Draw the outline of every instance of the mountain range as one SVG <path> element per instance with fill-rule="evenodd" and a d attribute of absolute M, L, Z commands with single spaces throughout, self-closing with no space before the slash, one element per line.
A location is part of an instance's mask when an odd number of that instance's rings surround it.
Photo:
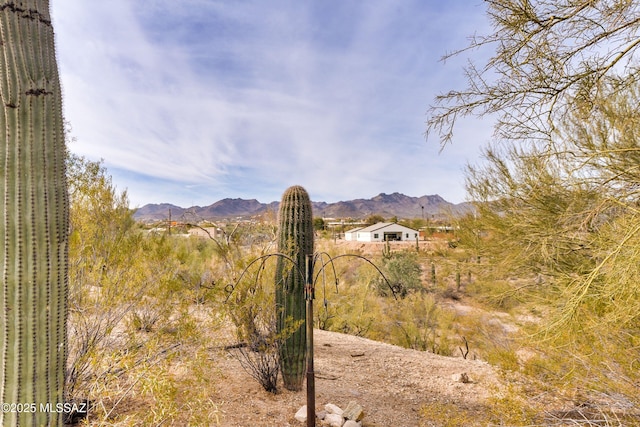
<path fill-rule="evenodd" d="M 454 204 L 447 201 L 438 195 L 427 195 L 420 197 L 411 197 L 396 192 L 392 194 L 381 193 L 369 199 L 358 199 L 333 203 L 319 202 L 312 202 L 314 217 L 335 218 L 365 218 L 371 215 L 380 215 L 386 218 L 392 217 L 405 218 L 438 218 L 451 213 L 458 214 L 466 212 L 472 207 L 467 203 Z M 185 208 L 166 203 L 145 205 L 136 210 L 134 217 L 137 221 L 150 222 L 164 220 L 171 218 L 177 221 L 182 219 L 195 220 L 217 220 L 233 218 L 258 216 L 270 212 L 276 213 L 280 202 L 262 203 L 254 199 L 226 198 L 204 207 L 196 206 Z"/>

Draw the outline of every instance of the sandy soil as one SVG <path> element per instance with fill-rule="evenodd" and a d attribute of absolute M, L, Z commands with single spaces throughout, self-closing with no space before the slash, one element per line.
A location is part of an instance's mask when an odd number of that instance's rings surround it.
<path fill-rule="evenodd" d="M 352 400 L 364 407 L 365 415 L 363 422 L 364 427 L 400 425 L 406 427 L 428 425 L 425 421 L 420 421 L 420 410 L 423 405 L 435 401 L 459 404 L 466 407 L 479 406 L 497 381 L 496 373 L 487 363 L 459 358 L 438 356 L 430 353 L 407 349 L 358 337 L 332 332 L 316 330 L 314 334 L 315 345 L 316 399 L 316 409 L 322 409 L 326 403 L 332 403 L 344 408 Z M 305 425 L 293 419 L 296 412 L 306 401 L 306 391 L 297 392 L 283 391 L 275 395 L 265 392 L 258 383 L 249 376 L 234 357 L 220 349 L 221 353 L 216 356 L 226 377 L 225 386 L 213 399 L 223 403 L 220 408 L 223 414 L 222 425 L 243 427 L 252 426 L 268 427 L 299 426 Z M 456 381 L 452 377 L 463 373 L 467 374 L 471 382 L 465 383 Z"/>

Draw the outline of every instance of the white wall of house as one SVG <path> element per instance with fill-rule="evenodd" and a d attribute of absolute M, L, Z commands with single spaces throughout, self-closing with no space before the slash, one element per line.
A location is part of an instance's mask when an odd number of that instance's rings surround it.
<path fill-rule="evenodd" d="M 379 223 L 371 226 L 355 230 L 345 233 L 345 237 L 347 240 L 354 240 L 365 242 L 382 242 L 388 240 L 415 241 L 418 237 L 419 231 L 394 223 Z M 347 233 L 351 234 L 349 238 L 347 238 Z"/>
<path fill-rule="evenodd" d="M 363 228 L 361 227 L 353 229 L 352 229 L 345 232 L 344 237 L 345 235 L 345 240 L 350 241 L 356 241 L 357 239 L 357 231 Z"/>
<path fill-rule="evenodd" d="M 357 235 L 356 240 L 358 241 L 371 242 L 373 236 L 371 232 L 361 230 L 356 233 Z"/>
<path fill-rule="evenodd" d="M 224 237 L 224 232 L 221 228 L 215 227 L 209 227 L 199 228 L 195 227 L 188 230 L 189 234 L 194 236 L 211 238 L 212 237 L 217 239 Z"/>

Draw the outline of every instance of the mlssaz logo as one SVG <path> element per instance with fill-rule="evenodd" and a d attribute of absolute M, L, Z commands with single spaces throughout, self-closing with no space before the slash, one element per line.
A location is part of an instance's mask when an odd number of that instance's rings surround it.
<path fill-rule="evenodd" d="M 86 414 L 88 411 L 88 402 L 66 402 L 64 403 L 59 403 L 55 404 L 51 403 L 41 404 L 41 412 L 57 413 L 78 414 Z"/>

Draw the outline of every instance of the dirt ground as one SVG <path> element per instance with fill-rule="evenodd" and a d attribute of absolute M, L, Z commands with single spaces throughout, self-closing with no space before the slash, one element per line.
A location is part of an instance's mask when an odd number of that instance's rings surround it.
<path fill-rule="evenodd" d="M 412 350 L 353 336 L 328 331 L 314 330 L 316 409 L 321 409 L 329 402 L 345 408 L 350 401 L 354 401 L 363 407 L 365 414 L 363 427 L 401 426 L 405 427 L 429 425 L 420 415 L 421 406 L 435 401 L 458 404 L 467 407 L 479 406 L 497 382 L 497 376 L 491 366 L 484 362 L 452 357 L 443 357 L 431 353 Z M 258 383 L 245 372 L 238 361 L 224 350 L 220 350 L 222 354 L 216 356 L 225 375 L 224 388 L 219 390 L 219 395 L 211 397 L 216 401 L 221 402 L 222 426 L 243 427 L 251 426 L 268 427 L 301 426 L 306 425 L 293 419 L 296 412 L 306 401 L 306 391 L 292 392 L 284 390 L 275 395 L 265 392 Z M 453 377 L 465 373 L 471 381 L 466 383 L 456 381 Z"/>
<path fill-rule="evenodd" d="M 466 360 L 461 357 L 445 357 L 426 352 L 417 351 L 363 338 L 329 331 L 315 330 L 314 334 L 316 409 L 321 411 L 328 402 L 345 408 L 350 401 L 354 401 L 363 407 L 365 414 L 363 427 L 411 426 L 429 426 L 428 420 L 420 416 L 420 410 L 426 404 L 437 402 L 455 404 L 469 408 L 481 408 L 483 402 L 498 383 L 497 374 L 489 364 L 480 361 Z M 215 357 L 220 362 L 220 370 L 226 373 L 225 386 L 213 400 L 224 403 L 220 406 L 223 426 L 236 427 L 256 426 L 267 427 L 305 426 L 294 419 L 294 415 L 306 401 L 306 388 L 299 392 L 291 392 L 284 389 L 275 395 L 268 393 L 243 370 L 239 362 L 225 351 Z M 384 243 L 348 242 L 343 240 L 336 243 L 339 250 L 356 251 L 366 255 L 379 254 L 384 248 Z M 443 241 L 420 241 L 420 250 L 434 250 L 445 244 Z M 390 242 L 392 250 L 415 248 L 415 242 Z M 465 373 L 471 382 L 464 383 L 452 378 Z"/>
<path fill-rule="evenodd" d="M 350 252 L 355 251 L 367 256 L 376 255 L 380 255 L 387 244 L 388 244 L 391 251 L 408 250 L 415 250 L 416 246 L 416 241 L 371 242 L 366 242 L 339 240 L 332 243 L 332 247 L 343 251 Z M 427 240 L 419 240 L 418 245 L 421 252 L 432 251 L 447 247 L 448 243 L 447 239 L 431 239 Z"/>

